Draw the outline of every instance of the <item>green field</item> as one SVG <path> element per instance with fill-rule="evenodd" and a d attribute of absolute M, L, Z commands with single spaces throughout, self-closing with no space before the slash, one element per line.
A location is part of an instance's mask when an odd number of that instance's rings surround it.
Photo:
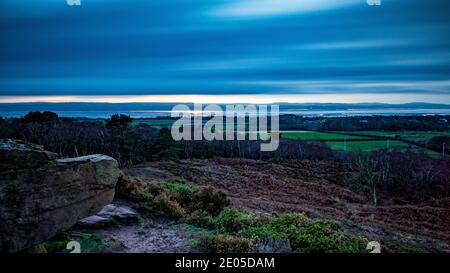
<path fill-rule="evenodd" d="M 344 141 L 340 142 L 332 141 L 324 142 L 327 144 L 333 149 L 335 150 L 358 151 L 365 152 L 369 152 L 380 149 L 407 149 L 411 147 L 407 143 L 400 141 L 369 140 L 367 141 L 348 141 L 344 142 Z"/>
<path fill-rule="evenodd" d="M 370 139 L 370 137 L 355 136 L 338 133 L 319 132 L 311 131 L 285 131 L 281 133 L 281 137 L 285 139 L 299 140 L 310 141 L 318 140 L 320 141 L 335 140 L 339 141 L 350 140 L 354 139 L 359 140 L 366 139 Z"/>
<path fill-rule="evenodd" d="M 298 131 L 292 131 L 287 132 L 282 132 L 281 137 L 285 139 L 299 140 L 308 141 L 321 141 L 325 143 L 335 150 L 357 151 L 368 152 L 373 151 L 379 149 L 384 149 L 389 148 L 394 149 L 407 149 L 411 146 L 406 143 L 401 141 L 391 141 L 374 139 L 369 137 L 351 135 L 339 132 L 334 133 L 332 132 L 299 131 Z"/>
<path fill-rule="evenodd" d="M 450 135 L 450 132 L 401 132 L 397 133 L 377 131 L 338 132 L 326 132 L 304 131 L 285 131 L 281 133 L 281 137 L 287 139 L 309 141 L 320 141 L 325 143 L 335 150 L 355 151 L 368 152 L 374 151 L 380 149 L 392 149 L 409 150 L 420 153 L 424 153 L 438 157 L 442 154 L 430 150 L 407 143 L 403 140 L 412 141 L 427 141 L 434 136 L 445 135 Z M 381 140 L 377 137 L 399 138 L 396 140 Z"/>
<path fill-rule="evenodd" d="M 352 134 L 364 135 L 371 136 L 377 136 L 395 138 L 418 142 L 426 142 L 432 138 L 436 136 L 450 136 L 450 132 L 418 132 L 414 131 L 394 132 L 371 131 L 358 131 L 356 132 L 352 132 Z M 348 132 L 339 132 L 337 133 L 348 134 Z"/>

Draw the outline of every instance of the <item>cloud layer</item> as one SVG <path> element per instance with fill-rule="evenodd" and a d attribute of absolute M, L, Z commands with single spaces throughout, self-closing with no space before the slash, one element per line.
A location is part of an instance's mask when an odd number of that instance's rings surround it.
<path fill-rule="evenodd" d="M 0 96 L 123 95 L 186 94 L 222 94 L 307 95 L 322 94 L 345 96 L 367 94 L 367 100 L 372 99 L 374 93 L 397 98 L 401 95 L 409 99 L 412 94 L 442 96 L 444 102 L 450 103 L 450 3 L 445 0 L 426 1 L 418 0 L 403 1 L 395 0 L 383 0 L 381 6 L 368 6 L 365 0 L 214 0 L 148 0 L 84 0 L 81 7 L 68 7 L 64 0 L 19 1 L 3 0 L 0 4 L 0 20 L 2 41 L 0 45 Z"/>

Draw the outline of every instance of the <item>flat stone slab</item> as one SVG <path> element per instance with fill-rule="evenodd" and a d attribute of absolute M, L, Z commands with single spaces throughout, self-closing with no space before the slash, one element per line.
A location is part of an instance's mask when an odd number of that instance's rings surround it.
<path fill-rule="evenodd" d="M 138 218 L 138 213 L 134 210 L 126 206 L 113 204 L 108 204 L 110 205 L 105 206 L 102 210 L 95 215 L 82 219 L 77 224 L 78 227 L 83 228 L 94 229 L 112 226 L 118 223 L 136 223 Z"/>

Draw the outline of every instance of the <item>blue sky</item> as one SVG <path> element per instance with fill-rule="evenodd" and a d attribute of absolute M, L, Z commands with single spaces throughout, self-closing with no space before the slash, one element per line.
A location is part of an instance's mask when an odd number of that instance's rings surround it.
<path fill-rule="evenodd" d="M 450 3 L 446 0 L 382 0 L 382 6 L 368 6 L 365 0 L 110 0 L 81 0 L 82 6 L 68 6 L 65 0 L 0 0 L 0 95 L 4 99 L 13 96 L 121 96 L 198 94 L 207 96 L 216 95 L 248 95 L 267 97 L 282 97 L 300 103 L 303 97 L 319 101 L 368 101 L 399 102 L 422 101 L 450 103 Z"/>

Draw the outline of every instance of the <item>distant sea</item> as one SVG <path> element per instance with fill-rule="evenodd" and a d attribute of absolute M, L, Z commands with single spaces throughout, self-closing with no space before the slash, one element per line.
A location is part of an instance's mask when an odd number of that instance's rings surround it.
<path fill-rule="evenodd" d="M 142 103 L 118 104 L 92 103 L 20 103 L 18 104 L 0 104 L 0 116 L 5 118 L 12 117 L 21 117 L 32 111 L 50 111 L 55 112 L 62 117 L 87 118 L 93 119 L 100 118 L 107 118 L 114 114 L 125 114 L 135 118 L 144 118 L 167 117 L 171 115 L 171 110 L 174 104 Z M 450 105 L 440 104 L 415 103 L 409 104 L 380 104 L 376 103 L 358 104 L 332 104 L 310 103 L 308 104 L 280 104 L 280 114 L 289 114 L 307 116 L 311 117 L 318 116 L 332 117 L 353 116 L 392 115 L 450 115 Z"/>

